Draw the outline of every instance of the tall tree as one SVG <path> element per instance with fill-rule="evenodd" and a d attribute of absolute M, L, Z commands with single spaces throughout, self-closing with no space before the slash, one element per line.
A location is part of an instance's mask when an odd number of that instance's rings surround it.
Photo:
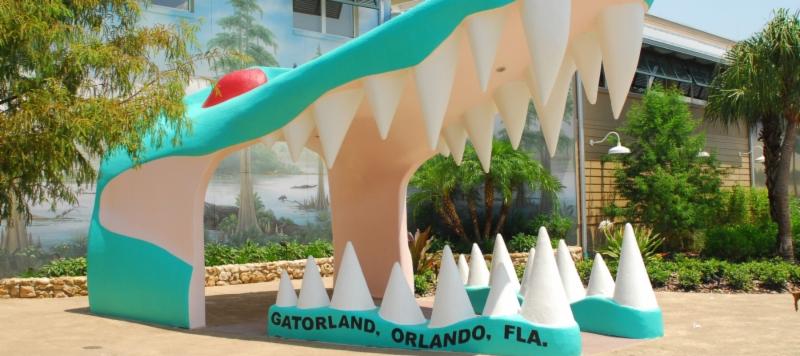
<path fill-rule="evenodd" d="M 275 66 L 279 65 L 273 54 L 277 49 L 277 42 L 275 42 L 273 33 L 259 22 L 255 15 L 260 16 L 264 13 L 255 0 L 228 0 L 234 11 L 232 15 L 220 19 L 217 23 L 223 30 L 215 35 L 208 43 L 209 47 L 216 47 L 225 50 L 229 55 L 223 57 L 214 63 L 214 69 L 219 73 L 225 73 L 245 68 L 252 65 Z M 251 153 L 250 148 L 245 148 L 240 153 L 240 207 L 238 215 L 238 233 L 253 231 L 259 233 L 261 232 L 256 216 L 251 169 Z"/>
<path fill-rule="evenodd" d="M 663 236 L 670 247 L 677 249 L 691 249 L 696 231 L 706 226 L 711 215 L 716 209 L 720 198 L 721 176 L 724 172 L 715 157 L 699 157 L 698 153 L 704 150 L 705 136 L 694 133 L 700 121 L 692 117 L 690 110 L 681 93 L 674 89 L 663 89 L 656 85 L 650 88 L 639 103 L 635 103 L 627 113 L 625 124 L 619 128 L 620 132 L 634 139 L 627 141 L 632 153 L 613 158 L 621 161 L 621 167 L 614 172 L 617 190 L 628 202 L 624 207 L 612 204 L 605 210 L 610 216 L 624 216 L 627 221 L 639 222 L 647 225 Z"/>
<path fill-rule="evenodd" d="M 78 1 L 58 0 L 36 1 L 0 0 L 0 153 L 0 217 L 8 218 L 14 209 L 24 216 L 29 217 L 29 204 L 65 202 L 75 205 L 77 188 L 94 181 L 97 173 L 91 162 L 113 150 L 124 150 L 137 163 L 146 147 L 141 142 L 148 140 L 158 147 L 168 136 L 174 145 L 182 133 L 190 129 L 182 100 L 185 88 L 194 72 L 194 58 L 190 53 L 194 40 L 195 28 L 186 24 L 142 26 L 140 22 L 141 4 L 139 0 L 112 0 Z"/>
<path fill-rule="evenodd" d="M 797 127 L 800 120 L 800 12 L 791 13 L 784 8 L 776 11 L 768 24 L 759 32 L 748 39 L 734 45 L 726 55 L 729 63 L 721 68 L 713 81 L 706 110 L 706 119 L 728 125 L 745 125 L 749 127 L 761 127 L 757 138 L 763 143 L 766 183 L 770 204 L 770 216 L 779 228 L 776 243 L 779 255 L 790 262 L 794 260 L 789 190 L 791 175 L 791 165 L 797 138 Z"/>

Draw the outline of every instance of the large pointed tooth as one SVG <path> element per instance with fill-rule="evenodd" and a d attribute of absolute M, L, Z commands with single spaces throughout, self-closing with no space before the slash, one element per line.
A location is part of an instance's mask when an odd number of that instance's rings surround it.
<path fill-rule="evenodd" d="M 489 286 L 490 273 L 485 260 L 480 249 L 477 244 L 473 244 L 471 250 L 469 270 L 469 276 L 467 285 L 472 286 Z"/>
<path fill-rule="evenodd" d="M 585 290 L 570 253 L 565 241 L 561 239 L 558 246 L 557 253 L 557 264 L 563 287 L 567 297 L 567 300 L 571 303 L 581 300 L 586 296 Z"/>
<path fill-rule="evenodd" d="M 330 304 L 329 298 L 320 274 L 318 267 L 314 258 L 309 256 L 306 262 L 302 284 L 299 296 L 297 303 L 297 307 L 301 309 L 307 309 L 325 307 Z"/>
<path fill-rule="evenodd" d="M 440 137 L 439 141 L 437 145 L 437 152 L 443 156 L 446 157 L 450 155 L 451 153 L 445 138 Z"/>
<path fill-rule="evenodd" d="M 458 31 L 456 31 L 415 68 L 415 81 L 428 137 L 428 142 L 431 149 L 435 149 L 447 109 L 451 94 L 456 70 L 458 55 Z"/>
<path fill-rule="evenodd" d="M 496 90 L 493 96 L 496 105 L 499 111 L 513 148 L 518 149 L 526 123 L 530 101 L 530 92 L 525 82 L 519 81 L 506 83 Z"/>
<path fill-rule="evenodd" d="M 527 260 L 525 268 L 523 275 L 519 293 L 521 295 L 525 295 L 526 291 L 526 286 L 530 283 L 531 273 L 533 266 L 534 259 L 535 255 L 535 248 L 532 247 L 529 251 Z"/>
<path fill-rule="evenodd" d="M 613 298 L 615 288 L 615 284 L 611 274 L 606 265 L 601 255 L 598 252 L 595 256 L 588 285 L 587 296 L 596 295 L 604 296 L 609 298 Z"/>
<path fill-rule="evenodd" d="M 336 92 L 326 95 L 316 101 L 314 109 L 314 117 L 318 130 L 325 160 L 329 169 L 333 168 L 334 163 L 346 134 L 363 97 L 363 90 L 359 89 L 354 89 Z"/>
<path fill-rule="evenodd" d="M 457 165 L 460 165 L 462 161 L 467 137 L 467 131 L 459 124 L 452 124 L 443 130 L 443 134 L 454 160 Z"/>
<path fill-rule="evenodd" d="M 383 140 L 387 139 L 389 131 L 404 89 L 407 77 L 407 71 L 402 70 L 366 77 L 364 80 L 364 86 L 367 98 L 373 111 L 373 114 L 377 124 L 380 136 Z"/>
<path fill-rule="evenodd" d="M 652 309 L 659 308 L 648 276 L 646 268 L 641 255 L 633 229 L 630 224 L 626 224 L 624 230 L 614 293 L 614 300 L 620 304 L 640 309 Z"/>
<path fill-rule="evenodd" d="M 485 172 L 488 173 L 490 169 L 492 146 L 492 140 L 494 136 L 494 115 L 496 111 L 493 103 L 485 103 L 468 111 L 465 115 L 466 128 L 473 146 L 475 149 L 481 164 Z"/>
<path fill-rule="evenodd" d="M 509 282 L 512 286 L 515 293 L 520 290 L 520 284 L 515 272 L 514 266 L 503 238 L 501 234 L 497 234 L 495 241 L 492 258 L 492 271 L 499 268 L 500 265 L 504 265 Z M 492 278 L 496 275 L 492 273 Z"/>
<path fill-rule="evenodd" d="M 409 287 L 399 263 L 396 262 L 393 266 L 381 304 L 379 313 L 382 318 L 393 323 L 401 325 L 415 325 L 425 323 L 426 320 L 417 303 L 413 293 Z"/>
<path fill-rule="evenodd" d="M 467 26 L 471 48 L 482 91 L 486 91 L 492 72 L 498 46 L 505 22 L 506 16 L 506 8 L 500 8 L 490 11 L 480 13 L 471 17 L 467 22 Z"/>
<path fill-rule="evenodd" d="M 471 303 L 463 284 L 460 279 L 458 270 L 451 250 L 449 246 L 445 246 L 442 257 L 435 297 L 430 323 L 427 325 L 431 328 L 435 328 L 447 326 L 470 318 L 475 317 Z"/>
<path fill-rule="evenodd" d="M 462 253 L 459 256 L 458 263 L 458 267 L 460 276 L 463 283 L 466 284 L 468 283 L 469 275 L 469 266 L 465 257 Z"/>
<path fill-rule="evenodd" d="M 549 153 L 552 158 L 556 152 L 565 110 L 566 102 L 568 97 L 570 85 L 575 71 L 575 64 L 570 56 L 565 56 L 563 64 L 559 71 L 557 80 L 549 101 L 544 105 L 540 111 L 537 106 L 537 113 L 539 117 L 541 130 Z"/>
<path fill-rule="evenodd" d="M 537 94 L 542 102 L 548 102 L 551 91 L 555 85 L 558 71 L 566 51 L 570 30 L 571 0 L 523 0 L 523 5 L 521 11 L 529 51 L 531 59 L 531 67 L 535 74 L 537 90 Z"/>
<path fill-rule="evenodd" d="M 496 268 L 492 270 L 491 283 L 490 290 L 482 315 L 489 316 L 501 316 L 516 315 L 520 309 L 520 305 L 517 296 L 517 290 L 512 282 L 517 278 L 508 279 L 509 271 L 505 264 L 499 264 Z"/>
<path fill-rule="evenodd" d="M 579 36 L 571 45 L 570 51 L 576 65 L 581 78 L 582 85 L 588 101 L 592 104 L 596 103 L 598 89 L 602 65 L 602 52 L 598 36 L 595 32 L 588 32 Z"/>
<path fill-rule="evenodd" d="M 314 129 L 314 119 L 309 109 L 307 109 L 301 113 L 299 116 L 289 123 L 282 129 L 289 151 L 291 157 L 294 162 L 297 162 L 310 136 Z"/>
<path fill-rule="evenodd" d="M 293 307 L 297 305 L 298 299 L 290 278 L 286 270 L 282 270 L 281 273 L 278 293 L 275 305 L 282 307 Z"/>
<path fill-rule="evenodd" d="M 641 49 L 644 23 L 644 9 L 642 4 L 631 2 L 610 7 L 602 12 L 599 18 L 600 34 L 604 71 L 614 117 L 618 118 L 620 114 L 636 71 Z"/>
<path fill-rule="evenodd" d="M 267 149 L 271 149 L 277 141 L 284 140 L 283 135 L 281 131 L 277 131 L 262 137 L 261 140 L 260 138 L 261 143 L 267 147 Z"/>
<path fill-rule="evenodd" d="M 576 324 L 562 285 L 550 240 L 545 227 L 540 227 L 532 270 L 530 275 L 520 313 L 526 319 L 534 323 L 559 327 L 572 326 Z"/>
<path fill-rule="evenodd" d="M 352 243 L 348 241 L 346 244 L 335 283 L 334 293 L 331 299 L 331 307 L 335 309 L 357 311 L 374 309 L 375 305 L 373 301 Z"/>

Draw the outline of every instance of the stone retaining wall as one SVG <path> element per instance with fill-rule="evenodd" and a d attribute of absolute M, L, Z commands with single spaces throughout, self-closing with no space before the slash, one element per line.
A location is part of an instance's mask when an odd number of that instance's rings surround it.
<path fill-rule="evenodd" d="M 273 281 L 278 278 L 282 270 L 286 270 L 292 279 L 302 279 L 306 260 L 297 260 L 295 261 L 282 261 L 233 265 L 226 265 L 206 267 L 205 285 L 209 287 Z M 58 277 L 54 278 L 16 278 L 0 279 L 0 299 L 7 298 L 59 298 L 77 296 L 84 296 L 88 294 L 86 277 Z M 334 273 L 333 257 L 315 259 L 322 277 L 332 277 Z M 511 253 L 511 259 L 515 265 L 525 265 L 528 253 Z M 582 260 L 582 253 L 580 247 L 570 247 L 570 251 L 574 260 Z M 485 255 L 487 262 L 491 263 L 491 255 Z"/>

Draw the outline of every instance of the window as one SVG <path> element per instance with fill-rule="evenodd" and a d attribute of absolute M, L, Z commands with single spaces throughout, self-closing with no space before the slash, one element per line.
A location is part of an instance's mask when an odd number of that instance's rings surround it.
<path fill-rule="evenodd" d="M 155 5 L 181 10 L 189 11 L 193 11 L 193 0 L 152 0 L 152 4 Z"/>
<path fill-rule="evenodd" d="M 355 37 L 355 6 L 334 0 L 293 0 L 293 26 L 297 28 L 317 32 L 348 37 Z M 320 16 L 324 12 L 326 16 Z"/>

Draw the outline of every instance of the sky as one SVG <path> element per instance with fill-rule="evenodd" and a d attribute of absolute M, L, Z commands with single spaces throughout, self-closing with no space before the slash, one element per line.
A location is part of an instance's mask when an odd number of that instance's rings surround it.
<path fill-rule="evenodd" d="M 660 17 L 732 40 L 744 40 L 762 28 L 765 23 L 770 19 L 773 9 L 780 8 L 789 8 L 795 11 L 800 10 L 800 0 L 655 0 L 649 12 L 650 14 Z"/>

